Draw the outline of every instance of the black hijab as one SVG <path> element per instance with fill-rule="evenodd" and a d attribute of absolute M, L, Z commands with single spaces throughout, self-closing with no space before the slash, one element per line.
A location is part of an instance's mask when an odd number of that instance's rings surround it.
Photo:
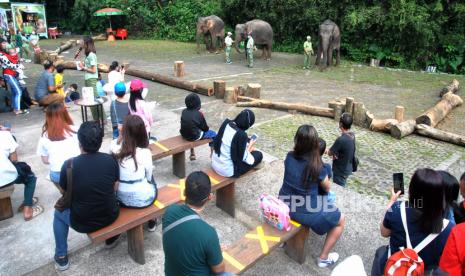
<path fill-rule="evenodd" d="M 255 116 L 253 112 L 249 109 L 245 109 L 239 113 L 233 121 L 228 119 L 225 120 L 221 126 L 217 135 L 214 139 L 213 144 L 214 151 L 219 157 L 221 153 L 220 150 L 225 129 L 228 125 L 236 131 L 232 140 L 231 146 L 231 150 L 230 154 L 234 165 L 234 175 L 235 177 L 239 176 L 237 172 L 237 164 L 242 161 L 249 139 L 245 131 L 253 125 L 255 121 Z"/>

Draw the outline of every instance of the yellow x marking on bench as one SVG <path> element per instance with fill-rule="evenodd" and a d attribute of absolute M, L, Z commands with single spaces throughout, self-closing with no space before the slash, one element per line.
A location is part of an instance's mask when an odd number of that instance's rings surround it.
<path fill-rule="evenodd" d="M 210 180 L 212 185 L 215 185 L 219 183 L 221 181 L 219 181 L 213 177 L 211 176 L 209 176 Z"/>
<path fill-rule="evenodd" d="M 259 240 L 261 248 L 263 253 L 266 254 L 269 252 L 269 249 L 267 241 L 279 242 L 281 239 L 280 237 L 272 236 L 266 236 L 264 233 L 263 227 L 261 226 L 257 226 L 256 231 L 257 229 L 257 234 L 246 234 L 245 237 L 251 239 L 255 239 Z"/>
<path fill-rule="evenodd" d="M 222 253 L 224 259 L 233 266 L 240 271 L 244 270 L 245 266 L 243 265 L 233 257 L 224 251 Z"/>
<path fill-rule="evenodd" d="M 176 188 L 180 190 L 180 196 L 182 200 L 185 200 L 184 192 L 185 188 L 185 179 L 180 179 L 179 181 L 179 185 L 173 184 L 168 184 L 169 187 Z"/>
<path fill-rule="evenodd" d="M 169 151 L 169 149 L 159 142 L 158 141 L 153 144 L 165 152 Z"/>
<path fill-rule="evenodd" d="M 154 205 L 160 209 L 162 209 L 166 206 L 164 204 L 157 200 L 155 200 Z"/>

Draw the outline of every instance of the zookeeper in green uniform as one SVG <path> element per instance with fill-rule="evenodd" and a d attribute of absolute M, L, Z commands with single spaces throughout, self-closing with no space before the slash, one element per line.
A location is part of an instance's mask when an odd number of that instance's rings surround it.
<path fill-rule="evenodd" d="M 304 65 L 303 69 L 310 69 L 310 56 L 314 54 L 313 48 L 312 47 L 311 36 L 307 36 L 307 40 L 305 41 L 303 46 L 304 48 Z"/>
<path fill-rule="evenodd" d="M 231 37 L 233 33 L 229 32 L 228 31 L 227 36 L 225 39 L 225 44 L 226 48 L 225 52 L 226 56 L 226 63 L 228 64 L 232 64 L 231 57 L 231 51 L 232 45 L 234 42 Z"/>
<path fill-rule="evenodd" d="M 248 39 L 246 47 L 247 52 L 248 66 L 248 67 L 252 68 L 253 66 L 253 58 L 254 44 L 254 40 L 252 36 L 251 35 L 251 31 L 248 35 Z"/>

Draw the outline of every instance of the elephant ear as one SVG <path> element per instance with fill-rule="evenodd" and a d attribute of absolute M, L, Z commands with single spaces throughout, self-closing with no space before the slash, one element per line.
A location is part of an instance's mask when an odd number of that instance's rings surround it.
<path fill-rule="evenodd" d="M 208 29 L 211 29 L 214 25 L 214 24 L 213 20 L 209 19 L 211 20 L 206 20 L 206 25 Z"/>

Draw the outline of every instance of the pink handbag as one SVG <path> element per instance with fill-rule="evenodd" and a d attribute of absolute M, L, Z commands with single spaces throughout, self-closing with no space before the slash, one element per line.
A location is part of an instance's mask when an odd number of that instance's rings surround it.
<path fill-rule="evenodd" d="M 291 228 L 290 224 L 289 207 L 283 202 L 277 198 L 273 196 L 266 194 L 262 194 L 260 197 L 260 205 L 261 213 L 263 218 L 267 223 L 280 230 L 284 230 L 289 231 Z"/>

